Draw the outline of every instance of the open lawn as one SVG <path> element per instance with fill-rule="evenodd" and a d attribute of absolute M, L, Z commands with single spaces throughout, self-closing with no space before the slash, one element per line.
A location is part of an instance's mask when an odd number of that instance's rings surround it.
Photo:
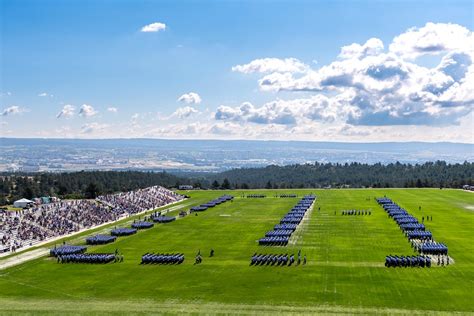
<path fill-rule="evenodd" d="M 245 194 L 265 193 L 268 197 L 263 199 L 240 198 L 242 191 L 195 191 L 185 192 L 192 197 L 181 204 L 185 210 L 226 193 L 236 196 L 234 201 L 225 203 L 201 213 L 197 216 L 191 215 L 168 224 L 161 224 L 130 237 L 122 237 L 111 245 L 88 247 L 91 252 L 114 252 L 117 247 L 125 257 L 124 262 L 104 265 L 58 264 L 55 259 L 44 257 L 4 270 L 0 270 L 0 313 L 62 314 L 67 313 L 85 314 L 121 312 L 125 314 L 168 313 L 295 313 L 299 314 L 320 313 L 403 314 L 407 313 L 422 314 L 441 312 L 474 313 L 474 302 L 472 298 L 474 287 L 474 194 L 457 190 L 413 189 L 287 190 L 248 190 Z M 416 268 L 384 268 L 385 255 L 415 255 L 404 235 L 373 198 L 387 195 L 418 218 L 426 215 L 433 216 L 433 222 L 424 222 L 437 241 L 445 243 L 455 263 L 448 267 Z M 318 196 L 314 209 L 307 220 L 302 223 L 294 245 L 283 247 L 259 247 L 257 241 L 280 220 L 299 199 L 295 198 L 273 198 L 274 192 L 305 194 L 312 192 Z M 265 266 L 248 266 L 253 253 L 296 253 L 300 248 L 307 256 L 309 264 L 289 267 Z M 178 252 L 186 254 L 186 261 L 180 266 L 150 265 L 140 266 L 141 255 L 147 252 Z M 341 216 L 342 209 L 371 209 L 372 216 Z M 194 265 L 194 257 L 199 249 L 204 256 L 203 264 Z M 72 238 L 77 243 L 84 243 L 84 236 Z M 215 249 L 215 257 L 209 258 L 210 248 Z"/>

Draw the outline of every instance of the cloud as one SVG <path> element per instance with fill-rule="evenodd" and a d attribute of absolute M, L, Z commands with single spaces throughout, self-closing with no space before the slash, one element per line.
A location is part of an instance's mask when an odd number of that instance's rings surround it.
<path fill-rule="evenodd" d="M 444 45 L 438 45 L 443 56 L 439 66 L 430 68 L 417 64 L 412 58 L 412 54 L 392 51 L 395 46 L 391 45 L 390 51 L 385 52 L 383 43 L 379 39 L 371 38 L 363 44 L 355 43 L 342 47 L 341 52 L 336 60 L 317 69 L 308 69 L 302 74 L 275 72 L 265 74 L 257 81 L 261 91 L 308 92 L 318 96 L 305 99 L 277 100 L 258 107 L 251 106 L 246 113 L 241 107 L 220 106 L 214 116 L 218 120 L 253 122 L 261 124 L 303 124 L 303 119 L 328 122 L 337 121 L 341 124 L 350 124 L 356 126 L 436 125 L 441 126 L 457 125 L 463 117 L 471 113 L 474 107 L 474 54 L 472 50 L 458 50 L 466 44 L 459 43 L 443 42 L 443 36 L 448 36 L 438 30 L 447 27 L 460 33 L 452 36 L 459 39 L 471 36 L 470 31 L 458 25 L 446 24 L 427 24 L 426 28 L 437 30 Z M 414 33 L 431 33 L 422 28 L 408 31 Z M 401 35 L 394 39 L 394 44 L 405 38 Z M 406 52 L 414 52 L 413 48 Z"/>
<path fill-rule="evenodd" d="M 46 93 L 48 92 L 41 92 L 43 93 L 39 93 L 38 96 L 41 97 L 53 97 L 53 95 L 51 94 Z"/>
<path fill-rule="evenodd" d="M 109 126 L 106 124 L 102 124 L 95 122 L 91 122 L 93 123 L 88 123 L 83 125 L 81 128 L 80 133 L 83 134 L 91 134 L 101 132 L 102 132 Z"/>
<path fill-rule="evenodd" d="M 259 124 L 281 124 L 286 125 L 295 124 L 296 121 L 294 112 L 290 108 L 287 103 L 279 101 L 275 101 L 264 104 L 262 107 L 257 108 L 252 104 L 248 102 L 242 103 L 239 107 L 219 106 L 214 116 L 215 120 L 249 122 Z"/>
<path fill-rule="evenodd" d="M 84 104 L 80 107 L 79 114 L 81 116 L 86 117 L 90 117 L 95 116 L 98 112 L 90 105 Z"/>
<path fill-rule="evenodd" d="M 75 108 L 73 105 L 67 104 L 63 106 L 63 108 L 56 116 L 56 118 L 60 118 L 62 117 L 69 118 L 73 116 L 74 116 Z"/>
<path fill-rule="evenodd" d="M 384 48 L 383 42 L 379 39 L 375 38 L 370 38 L 366 43 L 362 45 L 355 43 L 347 46 L 343 46 L 339 55 L 339 57 L 344 59 L 351 58 L 363 58 L 369 56 L 374 56 L 378 55 L 383 52 Z"/>
<path fill-rule="evenodd" d="M 258 72 L 259 73 L 272 73 L 276 72 L 281 73 L 302 73 L 306 72 L 309 68 L 309 66 L 294 58 L 279 59 L 277 58 L 265 58 L 254 60 L 247 64 L 233 66 L 231 71 L 244 73 L 246 74 Z"/>
<path fill-rule="evenodd" d="M 166 24 L 160 22 L 156 22 L 144 26 L 141 28 L 141 32 L 155 32 L 164 31 L 166 28 Z"/>
<path fill-rule="evenodd" d="M 11 96 L 12 94 L 12 93 L 8 91 L 6 92 L 0 92 L 0 97 Z"/>
<path fill-rule="evenodd" d="M 472 31 L 458 24 L 444 23 L 428 23 L 420 28 L 414 27 L 409 29 L 405 32 L 394 38 L 393 42 L 389 45 L 389 51 L 407 59 L 414 59 L 420 56 L 428 54 L 433 55 L 458 50 L 468 51 L 473 49 L 474 45 L 474 36 Z"/>
<path fill-rule="evenodd" d="M 198 112 L 197 110 L 189 106 L 184 106 L 186 107 L 179 108 L 171 115 L 174 116 L 175 116 L 181 119 L 190 117 L 193 114 Z"/>
<path fill-rule="evenodd" d="M 309 98 L 305 98 L 288 100 L 277 100 L 266 103 L 260 107 L 256 107 L 247 101 L 236 107 L 220 105 L 214 115 L 215 120 L 223 121 L 260 124 L 283 125 L 288 126 L 306 124 L 312 121 L 316 121 L 330 123 L 346 120 L 348 115 L 354 113 L 354 109 L 344 101 L 344 97 L 331 98 L 320 94 Z"/>
<path fill-rule="evenodd" d="M 221 123 L 214 124 L 208 128 L 208 132 L 211 134 L 220 135 L 229 135 L 240 134 L 238 130 L 241 130 L 241 125 L 233 123 L 227 122 L 219 122 Z"/>
<path fill-rule="evenodd" d="M 200 96 L 196 93 L 194 92 L 190 92 L 180 96 L 178 99 L 179 102 L 182 102 L 188 104 L 200 104 L 202 100 Z"/>
<path fill-rule="evenodd" d="M 18 106 L 11 106 L 5 109 L 1 112 L 0 116 L 9 116 L 19 114 L 26 111 L 22 108 Z"/>
<path fill-rule="evenodd" d="M 118 111 L 119 110 L 115 107 L 109 107 L 108 106 L 107 111 L 113 113 L 117 113 Z"/>

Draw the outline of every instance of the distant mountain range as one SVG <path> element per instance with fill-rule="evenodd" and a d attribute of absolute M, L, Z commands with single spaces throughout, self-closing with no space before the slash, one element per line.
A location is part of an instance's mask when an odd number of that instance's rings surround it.
<path fill-rule="evenodd" d="M 244 167 L 260 167 L 270 165 L 285 165 L 312 162 L 332 162 L 336 163 L 357 162 L 373 164 L 378 163 L 388 164 L 396 161 L 414 164 L 428 161 L 443 160 L 449 163 L 474 162 L 474 144 L 441 142 L 437 143 L 415 142 L 346 143 L 340 142 L 274 141 L 220 140 L 180 140 L 146 139 L 38 139 L 0 138 L 0 171 L 66 171 L 89 170 L 148 170 L 152 171 L 165 170 L 176 172 L 215 172 Z"/>

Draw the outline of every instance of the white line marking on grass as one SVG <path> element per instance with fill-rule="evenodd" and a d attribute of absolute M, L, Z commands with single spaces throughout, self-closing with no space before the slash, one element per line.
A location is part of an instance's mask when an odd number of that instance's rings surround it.
<path fill-rule="evenodd" d="M 309 225 L 309 218 L 311 217 L 316 201 L 311 205 L 311 206 L 307 212 L 305 214 L 302 220 L 297 227 L 293 234 L 292 234 L 288 243 L 290 245 L 295 245 L 302 236 L 303 234 L 306 230 Z"/>

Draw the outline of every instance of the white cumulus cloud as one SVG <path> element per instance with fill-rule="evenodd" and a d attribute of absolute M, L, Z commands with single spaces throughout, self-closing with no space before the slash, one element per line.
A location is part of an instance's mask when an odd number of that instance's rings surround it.
<path fill-rule="evenodd" d="M 188 106 L 184 106 L 186 107 L 179 108 L 171 115 L 182 119 L 190 117 L 191 115 L 198 112 L 197 110 L 192 107 Z"/>
<path fill-rule="evenodd" d="M 19 114 L 25 111 L 26 110 L 18 106 L 11 106 L 7 108 L 6 108 L 1 112 L 0 116 L 7 116 Z"/>
<path fill-rule="evenodd" d="M 342 47 L 339 57 L 344 58 L 362 58 L 368 56 L 375 56 L 380 54 L 384 49 L 383 43 L 380 39 L 376 38 L 370 38 L 365 44 L 361 45 L 357 43 L 354 43 L 350 45 Z"/>
<path fill-rule="evenodd" d="M 159 22 L 155 22 L 144 26 L 141 28 L 141 32 L 157 32 L 162 31 L 166 29 L 166 24 Z"/>
<path fill-rule="evenodd" d="M 428 54 L 438 54 L 456 50 L 471 51 L 474 49 L 474 36 L 472 31 L 461 25 L 448 23 L 428 23 L 420 28 L 414 27 L 409 29 L 395 38 L 389 47 L 390 51 L 404 58 L 411 59 Z"/>
<path fill-rule="evenodd" d="M 80 107 L 79 114 L 81 116 L 86 117 L 90 117 L 95 116 L 98 112 L 90 105 L 84 104 Z"/>
<path fill-rule="evenodd" d="M 113 113 L 117 113 L 118 111 L 119 110 L 115 107 L 109 107 L 108 106 L 107 111 Z"/>
<path fill-rule="evenodd" d="M 302 73 L 306 72 L 309 68 L 309 66 L 295 58 L 287 58 L 283 59 L 275 58 L 264 58 L 254 60 L 247 64 L 239 65 L 232 67 L 232 71 L 245 73 L 245 74 L 254 73 L 271 73 L 275 72 L 284 73 Z"/>
<path fill-rule="evenodd" d="M 189 92 L 180 96 L 178 99 L 179 102 L 182 102 L 188 104 L 200 104 L 202 100 L 198 93 L 193 92 Z"/>
<path fill-rule="evenodd" d="M 293 124 L 300 121 L 302 117 L 315 120 L 336 121 L 346 124 L 361 126 L 431 125 L 444 126 L 460 124 L 461 119 L 473 111 L 474 105 L 474 52 L 465 48 L 473 33 L 460 25 L 428 23 L 425 27 L 418 29 L 414 28 L 395 38 L 387 53 L 381 40 L 372 38 L 362 44 L 355 43 L 341 48 L 341 52 L 338 59 L 318 69 L 309 69 L 303 74 L 276 71 L 264 74 L 258 81 L 261 91 L 281 91 L 292 92 L 305 91 L 314 94 L 325 101 L 317 106 L 313 97 L 283 101 L 277 100 L 258 107 L 250 106 L 246 111 L 241 107 L 221 106 L 214 115 L 217 120 L 242 121 L 264 124 Z M 416 63 L 413 58 L 416 54 L 435 53 L 443 54 L 439 66 L 431 68 Z M 408 43 L 408 39 L 417 36 L 422 38 L 415 48 L 415 43 Z M 406 44 L 406 51 L 399 50 L 401 41 Z M 439 36 L 432 36 L 433 32 Z"/>
<path fill-rule="evenodd" d="M 56 118 L 62 118 L 60 117 L 69 118 L 73 116 L 74 116 L 75 108 L 73 105 L 67 104 L 63 106 L 63 108 L 56 116 Z"/>

